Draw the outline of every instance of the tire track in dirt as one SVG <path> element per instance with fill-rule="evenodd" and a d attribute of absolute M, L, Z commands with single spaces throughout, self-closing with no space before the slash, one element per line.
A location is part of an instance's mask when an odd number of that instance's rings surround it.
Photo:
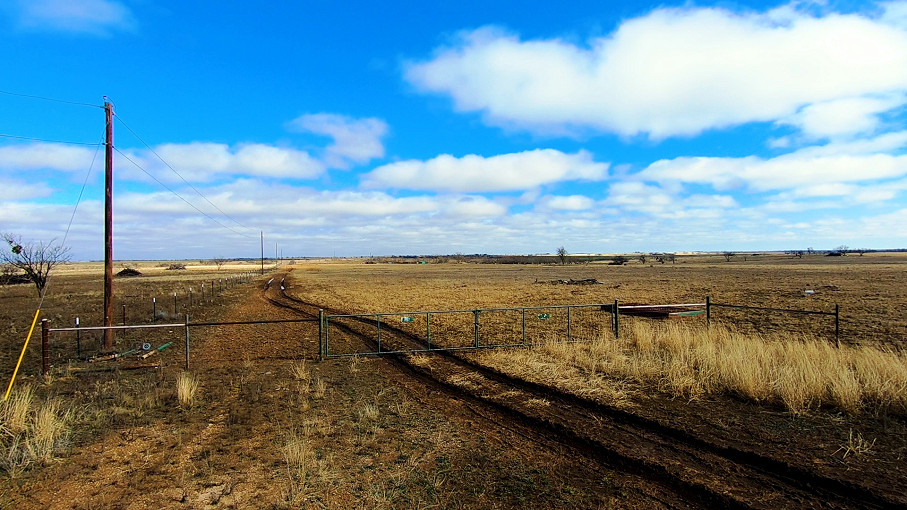
<path fill-rule="evenodd" d="M 469 361 L 451 352 L 435 351 L 430 363 L 419 363 L 404 355 L 389 355 L 385 357 L 406 373 L 441 388 L 447 392 L 491 408 L 521 424 L 530 426 L 550 439 L 571 446 L 585 456 L 611 468 L 636 474 L 658 484 L 674 494 L 683 504 L 707 507 L 742 508 L 771 508 L 797 506 L 825 508 L 890 508 L 900 504 L 843 481 L 823 476 L 756 453 L 711 443 L 674 427 L 543 385 L 526 381 Z M 276 306 L 317 317 L 319 308 L 331 314 L 348 313 L 323 307 L 299 299 L 286 292 L 285 274 L 278 289 L 264 289 L 262 296 Z M 408 339 L 415 348 L 425 348 L 420 338 L 382 322 L 382 327 Z M 349 325 L 343 325 L 346 332 L 358 337 L 366 348 L 374 349 L 367 334 Z M 376 321 L 364 317 L 356 319 L 364 326 L 374 329 Z M 269 291 L 278 297 L 268 296 Z"/>

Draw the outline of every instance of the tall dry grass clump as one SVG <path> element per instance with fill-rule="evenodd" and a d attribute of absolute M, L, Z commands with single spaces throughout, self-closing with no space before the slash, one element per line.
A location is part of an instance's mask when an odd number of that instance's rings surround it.
<path fill-rule="evenodd" d="M 902 354 L 861 346 L 844 346 L 837 348 L 825 341 L 802 335 L 745 335 L 721 326 L 707 327 L 667 322 L 636 321 L 619 340 L 609 336 L 587 344 L 548 344 L 529 351 L 481 355 L 485 362 L 515 374 L 542 380 L 580 394 L 593 394 L 613 391 L 615 380 L 654 386 L 671 395 L 691 399 L 710 393 L 734 394 L 751 401 L 778 404 L 797 414 L 829 406 L 853 414 L 865 412 L 907 414 L 907 358 Z"/>
<path fill-rule="evenodd" d="M 183 371 L 177 377 L 176 385 L 178 402 L 181 406 L 190 407 L 194 401 L 198 388 L 198 379 L 191 373 Z"/>
<path fill-rule="evenodd" d="M 653 373 L 660 387 L 676 395 L 694 397 L 698 394 L 718 391 L 732 393 L 757 402 L 776 402 L 797 413 L 825 406 L 835 407 L 853 414 L 866 410 L 904 412 L 907 408 L 907 359 L 902 355 L 862 346 L 844 346 L 837 348 L 825 341 L 808 336 L 788 335 L 759 336 L 742 334 L 725 327 L 706 328 L 673 323 L 653 323 L 637 322 L 632 329 L 627 342 L 646 348 L 636 350 L 643 355 L 650 381 Z M 635 374 L 640 382 L 646 382 L 637 369 Z"/>
<path fill-rule="evenodd" d="M 10 394 L 8 399 L 0 404 L 0 467 L 11 476 L 16 476 L 35 463 L 49 461 L 64 446 L 69 433 L 68 424 L 72 417 L 72 412 L 65 408 L 59 400 L 53 399 L 40 402 L 35 399 L 33 387 L 25 386 Z"/>

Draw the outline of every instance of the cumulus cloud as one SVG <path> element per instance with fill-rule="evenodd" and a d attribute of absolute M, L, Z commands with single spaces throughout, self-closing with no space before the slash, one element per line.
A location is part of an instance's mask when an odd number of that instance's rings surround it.
<path fill-rule="evenodd" d="M 293 130 L 308 132 L 333 138 L 333 143 L 325 149 L 325 161 L 328 166 L 335 168 L 348 168 L 353 164 L 362 164 L 376 158 L 384 157 L 384 147 L 381 139 L 387 134 L 388 126 L 384 121 L 374 118 L 355 119 L 344 115 L 325 113 L 303 115 L 288 123 L 288 127 Z"/>
<path fill-rule="evenodd" d="M 132 30 L 135 23 L 131 11 L 119 1 L 103 0 L 17 0 L 14 9 L 20 26 L 29 29 L 42 29 L 105 36 L 115 31 Z"/>
<path fill-rule="evenodd" d="M 906 102 L 904 93 L 886 95 L 844 98 L 811 104 L 803 108 L 798 112 L 779 121 L 781 123 L 796 126 L 807 138 L 838 138 L 861 134 L 871 134 L 877 130 L 880 124 L 879 114 L 889 111 L 902 105 Z"/>
<path fill-rule="evenodd" d="M 51 195 L 54 191 L 45 183 L 40 182 L 28 183 L 19 180 L 5 179 L 0 175 L 0 200 L 25 200 L 33 198 L 44 197 Z"/>
<path fill-rule="evenodd" d="M 368 223 L 380 219 L 415 216 L 424 217 L 444 217 L 462 219 L 496 217 L 507 213 L 507 208 L 486 197 L 465 195 L 420 196 L 396 197 L 380 191 L 331 191 L 280 185 L 268 185 L 253 179 L 243 179 L 201 190 L 219 209 L 242 222 L 270 222 L 272 217 L 278 217 L 286 224 Z M 157 215 L 197 215 L 195 209 L 167 191 L 148 193 L 122 193 L 117 203 L 121 219 L 132 217 L 146 221 L 149 217 Z"/>
<path fill-rule="evenodd" d="M 628 136 L 644 134 L 656 139 L 674 136 L 693 136 L 703 131 L 748 123 L 786 121 L 817 135 L 839 134 L 847 129 L 839 122 L 824 128 L 819 119 L 837 113 L 856 120 L 860 129 L 872 129 L 875 114 L 904 104 L 907 87 L 907 40 L 901 3 L 892 4 L 881 19 L 859 14 L 812 14 L 797 3 L 776 11 L 736 13 L 725 9 L 689 7 L 657 9 L 641 17 L 624 21 L 613 33 L 579 45 L 560 39 L 521 40 L 517 35 L 488 27 L 464 33 L 454 45 L 439 49 L 430 60 L 407 64 L 404 77 L 420 91 L 450 96 L 457 110 L 481 112 L 488 123 L 542 133 L 588 130 L 610 132 Z"/>
<path fill-rule="evenodd" d="M 194 142 L 186 144 L 162 144 L 153 149 L 161 159 L 148 150 L 124 151 L 131 161 L 118 161 L 117 167 L 132 170 L 131 175 L 138 180 L 142 178 L 131 162 L 134 162 L 154 175 L 160 180 L 175 182 L 180 179 L 166 166 L 174 167 L 187 181 L 204 182 L 228 175 L 240 175 L 277 178 L 310 179 L 319 176 L 325 169 L 324 165 L 306 152 L 291 148 L 260 144 L 240 144 L 233 146 L 217 143 Z"/>
<path fill-rule="evenodd" d="M 656 161 L 639 173 L 636 177 L 646 181 L 687 183 L 708 185 L 717 190 L 741 189 L 758 192 L 804 188 L 808 190 L 833 189 L 835 185 L 891 179 L 907 175 L 907 155 L 897 155 L 875 150 L 891 150 L 893 145 L 904 142 L 903 134 L 892 133 L 879 138 L 844 144 L 829 144 L 825 146 L 809 147 L 772 158 L 764 158 L 753 156 L 737 158 L 723 157 L 681 157 Z"/>
<path fill-rule="evenodd" d="M 595 162 L 588 151 L 580 151 L 574 154 L 568 154 L 552 149 L 538 149 L 534 150 L 488 157 L 469 155 L 458 158 L 451 155 L 441 155 L 426 161 L 412 160 L 397 162 L 382 166 L 363 176 L 363 185 L 367 188 L 386 187 L 415 190 L 427 190 L 453 192 L 494 192 L 524 190 L 547 184 L 573 180 L 599 181 L 607 177 L 608 164 Z"/>
<path fill-rule="evenodd" d="M 594 199 L 583 195 L 570 195 L 568 196 L 546 196 L 541 198 L 539 202 L 539 208 L 543 209 L 567 211 L 581 211 L 591 209 L 594 205 Z"/>
<path fill-rule="evenodd" d="M 670 209 L 675 209 L 676 197 L 657 186 L 650 185 L 639 182 L 628 181 L 611 184 L 609 195 L 605 202 L 608 205 L 618 207 L 623 210 L 653 214 L 659 214 Z"/>
<path fill-rule="evenodd" d="M 0 169 L 22 171 L 20 170 L 51 169 L 71 172 L 76 171 L 87 171 L 96 153 L 94 148 L 56 143 L 47 143 L 41 142 L 4 146 L 0 147 Z"/>

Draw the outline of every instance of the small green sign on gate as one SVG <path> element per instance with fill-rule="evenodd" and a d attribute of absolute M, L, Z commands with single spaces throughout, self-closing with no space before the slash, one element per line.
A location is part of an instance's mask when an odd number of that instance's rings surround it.
<path fill-rule="evenodd" d="M 413 322 L 414 320 L 414 318 L 410 316 L 405 316 L 401 317 L 401 322 L 408 323 Z"/>
<path fill-rule="evenodd" d="M 541 313 L 543 314 L 538 314 L 538 319 L 541 320 L 546 320 L 550 318 L 550 314 L 546 313 Z"/>

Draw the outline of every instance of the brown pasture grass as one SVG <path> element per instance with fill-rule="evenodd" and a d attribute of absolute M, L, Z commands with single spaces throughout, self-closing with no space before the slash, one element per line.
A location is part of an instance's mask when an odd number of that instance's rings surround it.
<path fill-rule="evenodd" d="M 549 343 L 529 349 L 489 351 L 474 355 L 481 362 L 501 370 L 614 404 L 625 403 L 630 384 L 653 386 L 672 396 L 693 399 L 716 393 L 729 393 L 752 401 L 781 405 L 793 413 L 802 413 L 827 407 L 853 414 L 866 413 L 887 413 L 907 415 L 907 359 L 904 355 L 867 346 L 835 346 L 808 336 L 781 334 L 763 336 L 739 333 L 721 325 L 707 328 L 670 322 L 660 323 L 635 322 L 628 333 L 619 339 L 607 336 L 588 343 Z"/>
<path fill-rule="evenodd" d="M 59 399 L 53 398 L 42 401 L 36 401 L 33 389 L 29 384 L 11 392 L 7 400 L 0 403 L 0 468 L 12 477 L 16 477 L 35 463 L 49 461 L 64 446 L 69 433 L 69 424 L 72 419 L 73 414 Z"/>
<path fill-rule="evenodd" d="M 907 306 L 907 287 L 902 284 L 907 253 L 871 253 L 864 256 L 830 257 L 809 254 L 801 259 L 782 254 L 737 257 L 729 264 L 719 255 L 679 255 L 676 264 L 640 263 L 635 260 L 624 267 L 597 263 L 560 266 L 457 263 L 419 265 L 413 264 L 366 264 L 355 261 L 307 261 L 298 263 L 290 277 L 290 291 L 309 301 L 341 309 L 348 313 L 365 313 L 486 308 L 620 302 L 655 304 L 704 302 L 707 295 L 718 303 L 832 312 L 836 303 L 841 309 L 841 338 L 844 343 L 874 345 L 882 348 L 907 349 L 907 324 L 903 311 Z M 758 311 L 744 312 L 715 307 L 712 318 L 734 324 L 737 330 L 755 333 L 778 332 L 810 332 L 831 340 L 835 329 L 832 316 L 802 316 Z M 595 278 L 599 285 L 567 285 L 551 283 L 559 280 Z"/>
<path fill-rule="evenodd" d="M 907 413 L 907 373 L 902 332 L 907 330 L 901 311 L 907 304 L 907 294 L 900 282 L 907 256 L 900 254 L 877 254 L 834 260 L 819 256 L 796 259 L 776 254 L 751 257 L 747 262 L 725 263 L 718 257 L 680 257 L 676 265 L 582 266 L 510 266 L 467 264 L 416 265 L 302 264 L 303 269 L 291 277 L 291 291 L 303 290 L 307 300 L 361 313 L 594 303 L 627 302 L 659 303 L 702 302 L 707 294 L 718 302 L 828 311 L 838 302 L 842 309 L 842 347 L 832 345 L 833 322 L 828 317 L 815 319 L 765 312 L 742 315 L 716 309 L 713 313 L 728 326 L 708 328 L 700 321 L 687 326 L 673 322 L 660 324 L 639 318 L 624 320 L 620 341 L 606 336 L 589 343 L 567 345 L 549 341 L 544 347 L 528 350 L 489 351 L 480 355 L 483 361 L 524 377 L 533 378 L 622 406 L 635 385 L 652 385 L 670 395 L 691 399 L 714 393 L 727 393 L 801 413 L 826 407 L 851 413 Z M 558 279 L 595 277 L 601 284 L 580 286 L 551 284 Z M 803 289 L 814 289 L 816 294 L 804 294 Z M 485 333 L 494 327 L 483 323 Z"/>
<path fill-rule="evenodd" d="M 186 407 L 191 407 L 194 401 L 199 385 L 198 378 L 191 373 L 183 371 L 177 377 L 176 383 L 177 399 L 180 405 Z"/>
<path fill-rule="evenodd" d="M 897 314 L 907 303 L 899 278 L 906 258 L 867 257 L 863 259 L 794 261 L 778 260 L 726 264 L 718 256 L 665 265 L 589 266 L 505 266 L 472 264 L 408 265 L 374 265 L 329 261 L 301 263 L 289 277 L 288 291 L 307 301 L 349 312 L 383 312 L 589 303 L 630 302 L 660 303 L 700 301 L 706 294 L 733 303 L 750 300 L 794 308 L 826 309 L 840 301 L 845 317 L 845 345 L 861 342 L 875 350 L 853 345 L 837 350 L 787 327 L 778 317 L 767 317 L 778 330 L 762 334 L 714 327 L 707 342 L 695 326 L 675 334 L 645 320 L 626 319 L 619 341 L 606 335 L 588 343 L 562 344 L 551 339 L 542 347 L 481 352 L 483 361 L 518 375 L 617 406 L 640 406 L 636 394 L 653 388 L 691 400 L 723 392 L 805 413 L 824 407 L 862 414 L 884 412 L 904 414 L 904 357 L 890 352 L 900 347 L 903 316 Z M 275 507 L 454 507 L 464 494 L 462 473 L 455 470 L 460 450 L 448 418 L 441 416 L 425 422 L 422 404 L 402 391 L 379 391 L 377 384 L 358 384 L 360 380 L 374 381 L 377 363 L 367 358 L 352 358 L 335 364 L 282 360 L 278 377 L 251 402 L 240 401 L 239 409 L 276 397 L 282 407 L 294 398 L 293 414 L 271 424 L 238 413 L 228 415 L 230 426 L 255 441 L 254 452 L 268 451 L 259 464 L 280 487 L 270 489 L 283 499 Z M 213 406 L 195 405 L 192 412 L 173 417 L 174 383 L 179 363 L 156 375 L 126 372 L 83 379 L 89 383 L 69 381 L 60 373 L 52 384 L 37 387 L 19 428 L 32 431 L 40 420 L 35 409 L 56 395 L 67 395 L 80 410 L 63 421 L 66 426 L 51 455 L 59 455 L 69 430 L 76 444 L 92 444 L 110 431 L 121 430 L 124 437 L 157 420 L 185 435 L 202 415 L 216 423 L 215 387 L 205 372 L 205 397 Z M 45 312 L 59 327 L 71 324 L 73 315 L 98 307 L 100 296 L 99 272 L 73 273 L 57 280 L 48 299 Z M 175 272 L 138 266 L 148 277 L 120 281 L 118 298 L 130 299 L 130 313 L 153 296 L 171 296 L 174 286 L 199 285 L 228 271 Z M 17 305 L 0 309 L 0 334 L 6 349 L 0 353 L 12 366 L 33 310 L 14 315 Z M 842 446 L 837 457 L 884 456 L 873 431 L 843 428 L 830 450 Z M 253 354 L 237 355 L 232 377 L 257 371 L 268 353 L 263 346 Z M 545 488 L 546 476 L 520 471 L 523 461 L 507 464 L 502 472 L 517 471 L 519 484 Z M 0 288 L 3 303 L 31 303 L 33 290 L 23 286 Z M 564 278 L 597 278 L 602 285 L 572 286 L 549 283 Z M 251 286 L 234 294 L 252 302 L 262 286 Z M 22 456 L 0 461 L 1 468 L 14 473 Z M 794 370 L 778 360 L 787 357 L 812 370 Z M 835 377 L 816 377 L 828 367 L 846 367 Z M 466 480 L 489 480 L 493 485 L 496 474 L 483 472 Z M 207 448 L 190 459 L 207 467 Z M 816 358 L 838 356 L 837 364 L 818 365 Z M 500 506 L 497 493 L 489 492 L 486 506 Z M 24 451 L 25 435 L 20 435 L 15 449 L 0 451 Z M 814 395 L 797 389 L 808 384 L 820 390 Z M 430 366 L 433 355 L 421 355 L 416 361 Z M 68 416 L 62 406 L 44 416 Z M 187 434 L 179 443 L 189 450 L 194 443 Z M 816 295 L 805 298 L 802 288 L 818 288 Z M 25 373 L 37 373 L 35 355 Z M 530 405 L 546 407 L 545 399 L 532 399 Z M 209 452 L 232 449 L 216 443 Z M 56 392 L 55 388 L 68 383 L 71 391 Z"/>

